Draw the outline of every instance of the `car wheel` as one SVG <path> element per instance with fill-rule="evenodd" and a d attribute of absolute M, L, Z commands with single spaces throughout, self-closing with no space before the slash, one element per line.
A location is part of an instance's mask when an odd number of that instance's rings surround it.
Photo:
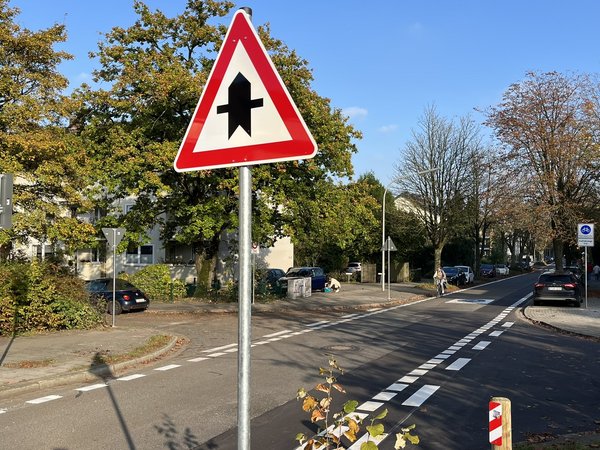
<path fill-rule="evenodd" d="M 576 300 L 573 302 L 573 306 L 577 308 L 579 308 L 581 306 L 581 302 L 580 300 Z"/>
<path fill-rule="evenodd" d="M 118 315 L 122 313 L 122 308 L 121 304 L 117 301 L 115 303 L 115 315 Z M 111 300 L 109 303 L 108 301 L 108 314 L 112 315 L 113 313 L 113 304 Z"/>

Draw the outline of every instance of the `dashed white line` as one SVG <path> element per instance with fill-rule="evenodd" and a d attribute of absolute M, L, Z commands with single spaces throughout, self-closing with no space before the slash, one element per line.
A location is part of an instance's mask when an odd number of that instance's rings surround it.
<path fill-rule="evenodd" d="M 419 377 L 415 376 L 405 376 L 398 380 L 398 382 L 411 384 L 415 382 Z"/>
<path fill-rule="evenodd" d="M 403 391 L 407 386 L 408 388 L 408 384 L 396 383 L 391 384 L 386 390 L 391 391 L 399 392 Z"/>
<path fill-rule="evenodd" d="M 502 326 L 506 328 L 512 327 L 514 324 L 514 322 L 505 322 Z"/>
<path fill-rule="evenodd" d="M 372 398 L 373 400 L 388 401 L 390 400 L 398 394 L 395 392 L 389 392 L 383 391 Z"/>
<path fill-rule="evenodd" d="M 221 350 L 237 346 L 237 344 L 233 343 L 235 344 L 230 344 L 215 348 L 204 350 L 203 349 L 203 353 L 216 352 L 220 351 Z"/>
<path fill-rule="evenodd" d="M 368 401 L 361 405 L 356 408 L 356 409 L 365 411 L 369 411 L 371 412 L 376 410 L 384 404 L 382 402 Z"/>
<path fill-rule="evenodd" d="M 407 375 L 412 376 L 420 376 L 425 375 L 428 371 L 429 370 L 420 369 L 416 369 L 412 371 Z"/>
<path fill-rule="evenodd" d="M 131 375 L 118 378 L 116 379 L 119 381 L 129 381 L 144 377 L 147 375 L 139 374 L 133 374 Z"/>
<path fill-rule="evenodd" d="M 262 336 L 262 339 L 267 338 L 269 338 L 277 336 L 291 332 L 291 330 L 285 330 L 281 331 L 269 334 Z"/>
<path fill-rule="evenodd" d="M 176 364 L 172 364 L 170 365 L 164 366 L 157 368 L 156 368 L 152 370 L 159 371 L 166 371 L 171 370 L 182 366 Z"/>
<path fill-rule="evenodd" d="M 198 362 L 210 359 L 211 358 L 205 357 L 196 357 L 198 358 L 193 358 L 186 361 L 190 362 Z"/>
<path fill-rule="evenodd" d="M 438 390 L 440 386 L 434 385 L 425 385 L 422 387 L 405 401 L 401 404 L 405 406 L 417 407 L 421 406 L 426 400 Z"/>
<path fill-rule="evenodd" d="M 481 341 L 473 347 L 473 350 L 482 350 L 486 348 L 491 342 L 489 341 Z"/>
<path fill-rule="evenodd" d="M 221 356 L 228 354 L 224 352 L 219 352 L 217 353 L 213 353 L 208 355 L 208 356 L 213 358 Z"/>
<path fill-rule="evenodd" d="M 458 359 L 448 366 L 445 370 L 450 370 L 457 371 L 463 368 L 467 363 L 471 361 L 471 359 L 469 358 L 458 358 Z"/>
<path fill-rule="evenodd" d="M 495 331 L 491 333 L 490 332 L 490 336 L 495 337 L 497 337 L 501 335 L 504 331 Z"/>
<path fill-rule="evenodd" d="M 43 397 L 27 401 L 26 402 L 26 403 L 33 404 L 39 404 L 50 401 L 62 398 L 60 395 L 51 395 Z"/>
<path fill-rule="evenodd" d="M 75 390 L 83 392 L 85 392 L 101 388 L 103 388 L 107 387 L 107 384 L 103 383 L 99 383 L 101 384 L 95 384 L 75 389 Z"/>

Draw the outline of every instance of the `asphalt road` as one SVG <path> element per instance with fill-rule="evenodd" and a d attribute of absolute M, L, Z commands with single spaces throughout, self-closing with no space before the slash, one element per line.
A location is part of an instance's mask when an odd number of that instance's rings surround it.
<path fill-rule="evenodd" d="M 597 370 L 600 359 L 598 343 L 555 333 L 533 326 L 519 316 L 519 302 L 525 301 L 532 281 L 526 276 L 501 281 L 444 298 L 382 310 L 354 314 L 318 313 L 291 317 L 273 314 L 257 314 L 252 320 L 252 362 L 251 385 L 252 449 L 293 449 L 295 433 L 315 431 L 294 396 L 299 387 L 312 388 L 319 380 L 318 367 L 327 364 L 327 355 L 333 354 L 347 373 L 338 380 L 348 391 L 346 396 L 336 398 L 336 406 L 349 399 L 357 399 L 363 412 L 371 416 L 386 407 L 390 413 L 384 421 L 387 432 L 415 423 L 421 449 L 487 449 L 488 403 L 491 396 L 504 396 L 512 400 L 514 442 L 524 440 L 528 433 L 565 433 L 596 428 L 594 421 L 599 419 Z M 205 317 L 134 315 L 121 317 L 135 325 L 148 320 L 161 321 L 160 326 L 186 336 L 191 343 L 180 353 L 156 366 L 144 367 L 124 378 L 108 381 L 108 387 L 71 386 L 54 393 L 64 397 L 59 405 L 49 403 L 16 407 L 9 416 L 0 417 L 3 447 L 14 449 L 156 449 L 165 448 L 236 449 L 237 387 L 237 316 L 229 315 Z M 394 448 L 392 437 L 381 442 L 380 449 Z"/>

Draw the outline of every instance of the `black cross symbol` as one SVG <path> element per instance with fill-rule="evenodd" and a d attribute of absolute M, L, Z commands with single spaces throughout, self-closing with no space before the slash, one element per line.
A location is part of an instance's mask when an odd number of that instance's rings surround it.
<path fill-rule="evenodd" d="M 239 72 L 228 88 L 228 99 L 229 103 L 225 105 L 221 105 L 217 107 L 217 114 L 224 113 L 229 113 L 228 122 L 228 138 L 232 138 L 231 137 L 239 125 L 251 136 L 251 112 L 252 108 L 263 107 L 263 98 L 251 100 L 251 83 Z"/>

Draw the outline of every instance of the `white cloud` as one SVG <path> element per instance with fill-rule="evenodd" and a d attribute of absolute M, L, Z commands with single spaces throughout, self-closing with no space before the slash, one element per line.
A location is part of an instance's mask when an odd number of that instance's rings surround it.
<path fill-rule="evenodd" d="M 79 81 L 82 82 L 91 80 L 92 78 L 91 74 L 85 72 L 79 73 L 76 78 L 78 82 Z"/>
<path fill-rule="evenodd" d="M 389 124 L 391 125 L 386 125 L 379 127 L 378 131 L 382 133 L 389 133 L 394 131 L 398 129 L 398 125 L 394 124 Z"/>
<path fill-rule="evenodd" d="M 360 107 L 357 107 L 353 106 L 355 107 L 350 107 L 342 109 L 342 113 L 347 116 L 351 119 L 361 119 L 367 116 L 368 114 L 368 110 Z"/>

